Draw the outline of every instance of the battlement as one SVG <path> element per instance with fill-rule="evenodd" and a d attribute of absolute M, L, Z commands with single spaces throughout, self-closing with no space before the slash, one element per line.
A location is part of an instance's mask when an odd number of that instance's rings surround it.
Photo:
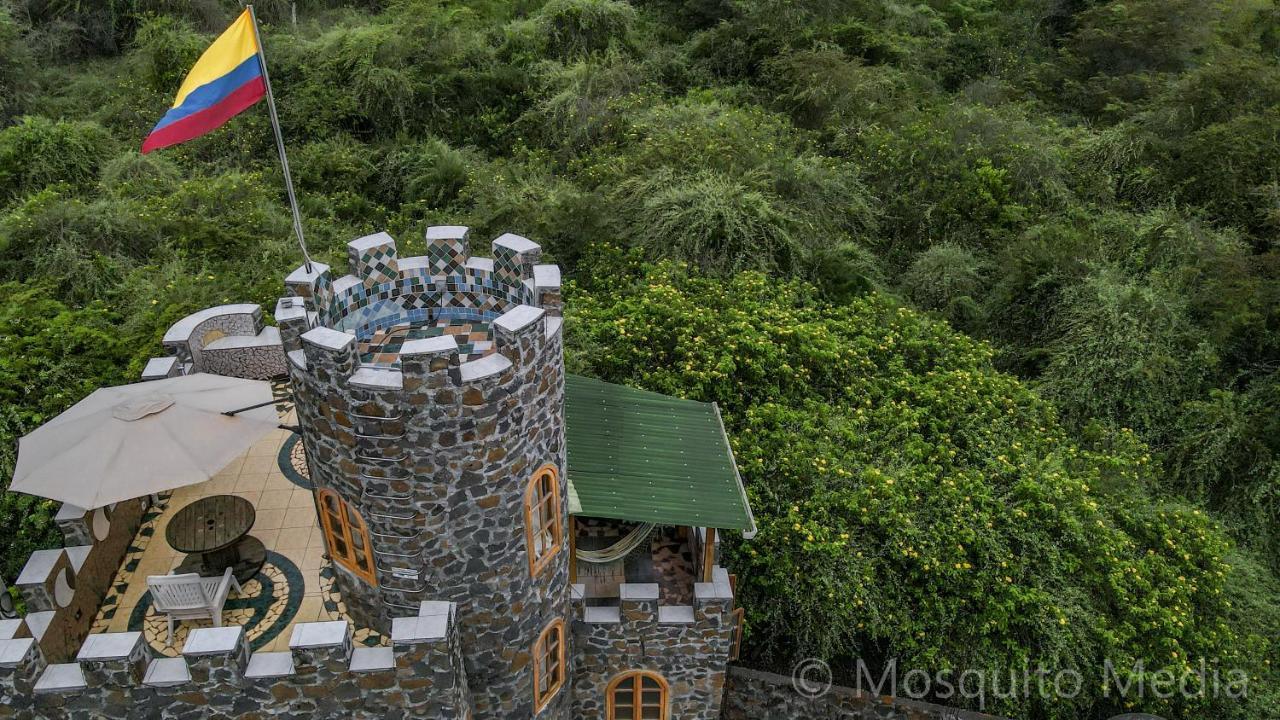
<path fill-rule="evenodd" d="M 588 604 L 584 585 L 573 585 L 572 611 L 582 630 L 575 644 L 576 659 L 574 695 L 574 717 L 603 717 L 605 689 L 620 667 L 652 670 L 683 691 L 673 695 L 672 717 L 712 720 L 718 717 L 725 670 L 736 639 L 738 624 L 732 584 L 726 570 L 717 566 L 713 571 L 713 582 L 694 583 L 694 605 L 662 605 L 657 583 L 624 583 L 619 586 L 620 598 L 618 604 L 602 605 Z"/>
<path fill-rule="evenodd" d="M 351 334 L 364 343 L 377 333 L 401 325 L 419 325 L 448 319 L 488 323 L 520 305 L 542 308 L 549 316 L 561 315 L 560 272 L 555 265 L 538 265 L 542 248 L 524 237 L 507 233 L 491 241 L 492 258 L 471 257 L 469 229 L 456 226 L 432 226 L 426 230 L 427 255 L 401 258 L 395 240 L 384 231 L 348 242 L 349 273 L 336 278 L 327 265 L 316 263 L 299 268 L 285 279 L 289 295 L 278 307 L 276 318 L 291 329 L 284 331 L 286 350 L 298 350 L 297 338 L 309 328 L 321 326 Z M 301 308 L 293 298 L 301 298 Z"/>
<path fill-rule="evenodd" d="M 190 716 L 299 715 L 318 718 L 426 717 L 448 719 L 470 717 L 470 693 L 463 667 L 455 604 L 451 602 L 423 601 L 416 616 L 397 619 L 393 626 L 391 647 L 354 647 L 351 627 L 344 621 L 305 623 L 294 626 L 287 652 L 251 652 L 242 626 L 203 627 L 191 631 L 180 657 L 155 657 L 139 631 L 89 635 L 73 662 L 50 664 L 22 621 L 0 624 L 0 702 L 16 717 L 67 718 Z"/>

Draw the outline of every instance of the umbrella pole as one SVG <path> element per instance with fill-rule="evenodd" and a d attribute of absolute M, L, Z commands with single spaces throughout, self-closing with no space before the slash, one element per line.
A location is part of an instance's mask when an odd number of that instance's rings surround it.
<path fill-rule="evenodd" d="M 274 397 L 273 399 L 260 403 L 233 410 L 223 411 L 222 414 L 226 416 L 234 416 L 242 412 L 263 407 L 270 405 L 274 405 L 277 401 Z"/>

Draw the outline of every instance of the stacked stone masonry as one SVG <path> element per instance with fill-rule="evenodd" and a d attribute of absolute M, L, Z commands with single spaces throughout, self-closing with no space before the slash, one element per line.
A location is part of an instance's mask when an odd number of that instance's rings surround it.
<path fill-rule="evenodd" d="M 339 497 L 367 536 L 368 565 L 329 556 L 346 611 L 358 625 L 391 635 L 391 647 L 356 647 L 346 621 L 295 624 L 287 652 L 250 652 L 243 627 L 192 628 L 179 657 L 156 657 L 139 632 L 88 634 L 89 623 L 146 507 L 144 500 L 91 512 L 67 506 L 57 517 L 68 547 L 34 553 L 16 584 L 31 611 L 25 621 L 0 621 L 0 718 L 380 718 L 594 720 L 606 717 L 608 689 L 622 674 L 645 670 L 663 679 L 669 720 L 736 718 L 942 717 L 869 705 L 836 691 L 829 701 L 805 701 L 774 677 L 728 670 L 738 620 L 729 574 L 713 566 L 710 582 L 693 584 L 692 605 L 662 605 L 657 584 L 622 583 L 615 606 L 587 600 L 583 585 L 570 585 L 567 541 L 537 564 L 531 556 L 525 500 L 531 479 L 551 469 L 562 521 L 568 521 L 560 270 L 540 262 L 540 246 L 520 236 L 505 234 L 490 243 L 492 258 L 472 257 L 468 228 L 444 225 L 426 230 L 426 255 L 405 258 L 386 232 L 348 243 L 349 274 L 334 278 L 327 265 L 311 262 L 289 275 L 274 314 L 279 327 L 264 326 L 259 305 L 212 307 L 176 322 L 164 339 L 170 357 L 151 360 L 143 379 L 202 372 L 263 379 L 287 372 L 316 497 Z M 364 363 L 360 348 L 384 330 L 458 322 L 487 329 L 485 352 L 463 355 L 453 334 L 409 338 Z M 536 707 L 535 670 L 537 640 L 549 626 L 564 627 L 565 660 L 559 688 Z"/>
<path fill-rule="evenodd" d="M 335 562 L 336 581 L 354 620 L 381 631 L 429 597 L 456 602 L 474 708 L 477 718 L 534 717 L 533 649 L 541 632 L 554 621 L 569 619 L 568 553 L 562 552 L 541 572 L 532 575 L 524 521 L 524 491 L 537 469 L 550 465 L 557 477 L 561 517 L 567 518 L 567 487 L 564 475 L 563 370 L 558 272 L 536 265 L 541 248 L 524 238 L 507 234 L 492 242 L 493 259 L 469 257 L 467 229 L 430 228 L 426 257 L 401 257 L 394 241 L 384 233 L 358 239 L 347 246 L 351 274 L 333 280 L 327 266 L 302 267 L 286 280 L 291 296 L 281 300 L 276 313 L 288 359 L 292 389 L 313 484 L 340 496 L 365 521 L 375 561 L 374 582 Z M 405 325 L 430 325 L 444 319 L 487 322 L 492 329 L 493 353 L 462 363 L 456 339 L 447 335 L 404 342 L 394 366 L 362 364 L 357 346 L 379 330 Z M 560 692 L 537 716 L 568 718 L 569 692 Z"/>
<path fill-rule="evenodd" d="M 180 658 L 155 657 L 139 632 L 89 635 L 74 662 L 50 664 L 22 621 L 12 621 L 0 629 L 0 717 L 81 720 L 97 719 L 244 718 L 422 718 L 460 720 L 471 717 L 469 690 L 461 664 L 461 647 L 454 603 L 424 602 L 415 616 L 398 619 L 392 629 L 392 647 L 353 647 L 351 627 L 345 622 L 302 623 L 294 627 L 288 652 L 250 652 L 242 627 L 198 628 L 191 632 Z"/>
<path fill-rule="evenodd" d="M 162 341 L 169 357 L 150 359 L 142 375 L 142 380 L 152 380 L 199 372 L 254 379 L 267 379 L 282 376 L 286 373 L 285 360 L 279 329 L 273 326 L 264 326 L 261 306 L 254 304 L 233 304 L 204 309 L 179 320 L 168 329 Z"/>

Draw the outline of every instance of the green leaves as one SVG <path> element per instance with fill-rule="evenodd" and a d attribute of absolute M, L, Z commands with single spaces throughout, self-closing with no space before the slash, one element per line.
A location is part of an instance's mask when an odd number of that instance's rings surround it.
<path fill-rule="evenodd" d="M 756 539 L 731 543 L 729 556 L 749 622 L 751 662 L 785 669 L 801 657 L 824 657 L 842 666 L 861 658 L 873 666 L 896 657 L 900 668 L 978 668 L 1006 674 L 1024 666 L 1092 670 L 1109 658 L 1122 667 L 1142 658 L 1148 668 L 1181 671 L 1201 655 L 1270 673 L 1252 648 L 1269 647 L 1266 634 L 1230 621 L 1228 539 L 1201 511 L 1150 497 L 1151 455 L 1133 433 L 1098 431 L 1074 442 L 1059 423 L 1054 410 L 1022 383 L 991 368 L 991 349 L 873 294 L 844 305 L 825 304 L 810 287 L 744 272 L 718 281 L 665 264 L 639 270 L 614 253 L 573 288 L 568 299 L 569 362 L 576 370 L 666 393 L 720 402 L 760 528 Z M 985 709 L 1016 717 L 1073 718 L 1104 714 L 1109 703 L 1095 686 L 1071 703 L 1009 698 Z M 1213 700 L 1165 701 L 1150 698 L 1140 708 L 1170 715 L 1223 711 Z"/>

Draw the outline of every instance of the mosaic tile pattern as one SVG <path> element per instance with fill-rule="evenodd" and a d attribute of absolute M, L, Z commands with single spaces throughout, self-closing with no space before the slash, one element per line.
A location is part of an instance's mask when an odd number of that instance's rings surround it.
<path fill-rule="evenodd" d="M 454 275 L 462 271 L 469 256 L 467 242 L 464 238 L 432 238 L 427 241 L 427 257 L 429 270 L 434 275 Z"/>
<path fill-rule="evenodd" d="M 334 579 L 335 574 L 331 564 L 327 563 L 320 569 L 320 579 L 321 595 L 323 606 L 323 615 L 322 620 L 332 620 L 345 619 L 349 617 L 346 605 Z M 372 629 L 356 627 L 353 636 L 355 644 L 369 647 L 390 645 L 390 638 Z"/>
<path fill-rule="evenodd" d="M 314 500 L 298 435 L 286 430 L 277 430 L 207 481 L 165 494 L 148 510 L 92 626 L 92 632 L 121 632 L 137 627 L 157 651 L 168 656 L 179 653 L 191 627 L 201 627 L 201 621 L 185 621 L 176 625 L 173 645 L 165 644 L 168 621 L 152 612 L 145 577 L 170 573 L 186 556 L 169 547 L 163 536 L 167 523 L 177 510 L 204 496 L 232 493 L 246 498 L 255 505 L 258 517 L 250 534 L 264 542 L 269 552 L 265 569 L 229 599 L 223 617 L 224 624 L 248 624 L 252 647 L 268 651 L 286 651 L 292 624 L 341 618 L 327 607 L 345 607 L 334 593 L 322 594 L 327 585 L 332 590 L 331 570 L 321 573 L 327 562 L 324 540 L 315 515 Z M 276 388 L 277 409 L 284 424 L 297 422 L 284 384 Z M 356 636 L 374 644 L 381 644 L 381 637 L 359 630 Z"/>
<path fill-rule="evenodd" d="M 303 579 L 298 567 L 278 552 L 268 552 L 266 562 L 260 572 L 242 586 L 242 593 L 230 592 L 221 617 L 223 625 L 243 625 L 252 650 L 259 650 L 279 636 L 285 628 L 291 625 L 299 610 L 303 599 Z M 173 638 L 168 639 L 168 622 L 166 616 L 153 610 L 151 594 L 148 590 L 131 612 L 128 627 L 129 631 L 142 631 L 144 638 L 157 654 L 172 657 L 178 656 L 192 628 L 213 626 L 212 620 L 185 620 L 175 623 Z"/>
<path fill-rule="evenodd" d="M 363 239 L 348 245 L 349 259 L 352 273 L 361 279 L 366 286 L 376 286 L 397 280 L 399 276 L 397 250 L 394 240 L 384 232 L 379 235 Z M 373 244 L 367 244 L 363 241 L 369 241 Z"/>
<path fill-rule="evenodd" d="M 306 489 L 313 489 L 307 464 L 304 445 L 301 441 L 301 436 L 292 432 L 290 436 L 283 444 L 277 457 L 278 465 L 282 474 L 297 486 Z"/>
<path fill-rule="evenodd" d="M 399 365 L 399 352 L 406 341 L 446 335 L 456 336 L 459 349 L 459 362 L 466 362 L 489 354 L 494 350 L 491 327 L 488 323 L 463 320 L 440 320 L 435 325 L 401 326 L 377 333 L 369 341 L 358 344 L 362 363 L 387 366 Z"/>

